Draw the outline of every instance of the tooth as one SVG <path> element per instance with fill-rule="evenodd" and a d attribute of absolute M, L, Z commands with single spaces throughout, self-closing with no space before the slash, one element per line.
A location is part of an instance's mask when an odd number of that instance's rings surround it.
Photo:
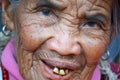
<path fill-rule="evenodd" d="M 54 67 L 53 72 L 59 74 L 59 69 L 56 67 Z"/>
<path fill-rule="evenodd" d="M 65 75 L 65 71 L 62 69 L 60 69 L 59 74 L 61 75 Z"/>
<path fill-rule="evenodd" d="M 69 72 L 69 70 L 67 68 L 65 71 L 65 74 L 68 74 Z"/>

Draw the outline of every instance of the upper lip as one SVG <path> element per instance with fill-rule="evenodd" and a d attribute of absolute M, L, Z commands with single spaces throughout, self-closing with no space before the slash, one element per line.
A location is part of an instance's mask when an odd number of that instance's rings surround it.
<path fill-rule="evenodd" d="M 80 65 L 77 63 L 64 60 L 60 60 L 52 59 L 42 59 L 43 62 L 51 67 L 56 67 L 66 69 L 72 70 L 72 71 L 76 70 L 80 68 Z"/>

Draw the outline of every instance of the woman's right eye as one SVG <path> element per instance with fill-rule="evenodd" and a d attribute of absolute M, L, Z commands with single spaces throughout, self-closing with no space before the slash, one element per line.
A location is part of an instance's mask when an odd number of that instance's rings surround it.
<path fill-rule="evenodd" d="M 54 15 L 54 14 L 53 10 L 47 7 L 35 7 L 32 11 L 32 13 L 39 13 L 44 16 L 49 16 L 47 17 L 52 16 Z"/>

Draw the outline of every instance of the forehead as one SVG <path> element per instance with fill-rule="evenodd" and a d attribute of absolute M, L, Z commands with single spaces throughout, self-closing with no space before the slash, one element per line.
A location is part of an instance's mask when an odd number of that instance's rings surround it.
<path fill-rule="evenodd" d="M 53 6 L 53 8 L 58 9 L 66 9 L 65 11 L 70 14 L 71 13 L 72 15 L 76 15 L 77 14 L 81 16 L 84 14 L 90 14 L 90 15 L 98 13 L 104 13 L 104 15 L 109 16 L 108 14 L 110 14 L 112 2 L 115 0 L 22 0 L 26 7 L 36 6 L 43 5 L 43 6 L 45 5 L 49 5 L 50 7 Z M 27 4 L 27 5 L 25 4 L 26 2 Z"/>
<path fill-rule="evenodd" d="M 78 6 L 83 4 L 90 3 L 94 5 L 104 5 L 104 6 L 109 5 L 111 4 L 113 0 L 23 0 L 21 1 L 26 1 L 30 3 L 34 3 L 39 2 L 39 3 L 44 2 L 48 2 L 58 5 L 62 4 L 60 5 L 64 6 L 69 5 L 74 5 Z M 65 4 L 67 5 L 62 5 Z M 107 5 L 105 5 L 105 4 L 106 4 Z"/>
<path fill-rule="evenodd" d="M 89 10 L 87 11 L 93 10 L 91 11 L 95 10 L 94 11 L 98 10 L 102 10 L 104 11 L 102 12 L 111 10 L 111 5 L 113 1 L 114 0 L 21 0 L 27 2 L 28 5 L 36 6 L 37 5 L 47 5 L 45 4 L 50 5 L 55 5 L 53 6 L 58 8 L 56 9 L 60 9 L 69 8 L 69 10 L 74 9 L 72 11 L 76 10 L 76 8 L 79 12 L 79 10 L 82 11 L 82 10 L 85 11 Z"/>

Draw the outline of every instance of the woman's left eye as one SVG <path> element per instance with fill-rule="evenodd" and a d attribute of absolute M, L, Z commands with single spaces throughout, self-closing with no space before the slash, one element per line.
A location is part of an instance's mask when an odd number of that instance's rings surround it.
<path fill-rule="evenodd" d="M 101 27 L 100 23 L 94 21 L 90 21 L 86 23 L 85 22 L 84 27 Z"/>
<path fill-rule="evenodd" d="M 41 10 L 42 15 L 47 16 L 48 16 L 52 15 L 52 11 L 48 9 L 45 9 Z"/>

